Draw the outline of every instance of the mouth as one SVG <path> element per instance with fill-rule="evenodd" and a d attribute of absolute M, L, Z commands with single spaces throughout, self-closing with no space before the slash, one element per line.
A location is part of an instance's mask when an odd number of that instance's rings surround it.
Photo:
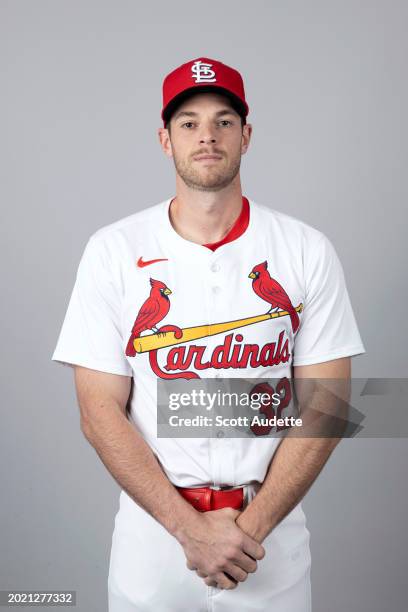
<path fill-rule="evenodd" d="M 222 157 L 217 155 L 202 155 L 192 158 L 196 161 L 217 161 L 222 159 Z"/>

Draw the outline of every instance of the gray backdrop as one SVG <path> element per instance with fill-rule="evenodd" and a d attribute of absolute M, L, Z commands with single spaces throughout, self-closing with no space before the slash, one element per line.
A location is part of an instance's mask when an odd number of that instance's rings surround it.
<path fill-rule="evenodd" d="M 176 2 L 1 0 L 1 103 L 2 309 L 3 380 L 0 452 L 2 483 L 0 589 L 77 589 L 79 612 L 106 612 L 106 582 L 113 520 L 118 507 L 119 489 L 81 433 L 71 370 L 50 361 L 86 240 L 96 229 L 174 194 L 174 166 L 159 150 L 157 131 L 160 121 L 162 79 L 173 67 L 201 55 L 217 58 L 238 68 L 244 76 L 254 132 L 251 149 L 242 161 L 243 194 L 303 220 L 327 233 L 342 260 L 355 313 L 368 354 L 352 360 L 354 377 L 406 377 L 406 291 L 407 119 L 407 2 L 394 0 L 266 1 Z M 343 440 L 303 502 L 312 536 L 314 612 L 404 612 L 407 608 L 407 507 L 406 484 L 407 439 Z"/>

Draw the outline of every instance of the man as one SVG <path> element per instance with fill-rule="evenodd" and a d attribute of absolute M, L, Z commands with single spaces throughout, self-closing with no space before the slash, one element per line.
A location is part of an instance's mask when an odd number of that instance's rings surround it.
<path fill-rule="evenodd" d="M 157 132 L 163 152 L 173 160 L 176 172 L 176 195 L 96 231 L 86 245 L 53 360 L 73 365 L 83 432 L 122 489 L 113 535 L 108 584 L 110 612 L 155 611 L 242 611 L 307 612 L 311 610 L 309 534 L 300 502 L 336 446 L 336 439 L 276 437 L 227 438 L 221 429 L 216 437 L 186 438 L 158 438 L 156 380 L 203 378 L 299 379 L 314 378 L 350 379 L 350 357 L 365 352 L 354 317 L 340 263 L 331 242 L 320 231 L 296 219 L 243 197 L 240 179 L 241 156 L 248 150 L 252 132 L 242 78 L 236 70 L 218 61 L 201 56 L 173 70 L 163 81 L 163 127 Z"/>

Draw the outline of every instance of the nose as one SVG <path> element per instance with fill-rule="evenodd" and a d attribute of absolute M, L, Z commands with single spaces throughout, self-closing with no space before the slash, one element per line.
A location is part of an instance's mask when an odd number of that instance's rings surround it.
<path fill-rule="evenodd" d="M 215 131 L 215 127 L 210 123 L 207 123 L 203 124 L 199 134 L 199 140 L 200 144 L 212 144 L 216 142 Z"/>
<path fill-rule="evenodd" d="M 200 139 L 200 144 L 212 144 L 216 142 L 216 138 L 210 135 L 202 135 Z"/>

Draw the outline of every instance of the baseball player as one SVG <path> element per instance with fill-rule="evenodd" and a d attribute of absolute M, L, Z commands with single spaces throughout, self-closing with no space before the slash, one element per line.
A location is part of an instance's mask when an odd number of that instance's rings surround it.
<path fill-rule="evenodd" d="M 350 378 L 350 357 L 365 352 L 349 299 L 342 267 L 332 244 L 322 232 L 297 219 L 243 195 L 240 178 L 241 156 L 248 151 L 253 127 L 246 122 L 249 110 L 240 72 L 219 61 L 201 56 L 174 69 L 163 81 L 162 127 L 157 131 L 162 151 L 175 162 L 176 194 L 94 232 L 87 243 L 52 360 L 74 366 L 82 431 L 120 486 L 120 507 L 115 519 L 109 568 L 108 589 L 110 612 L 236 611 L 311 612 L 309 533 L 301 501 L 336 445 L 333 439 L 256 436 L 230 439 L 221 428 L 215 437 L 163 438 L 157 436 L 157 380 L 227 378 L 277 379 L 283 383 L 292 378 Z"/>

